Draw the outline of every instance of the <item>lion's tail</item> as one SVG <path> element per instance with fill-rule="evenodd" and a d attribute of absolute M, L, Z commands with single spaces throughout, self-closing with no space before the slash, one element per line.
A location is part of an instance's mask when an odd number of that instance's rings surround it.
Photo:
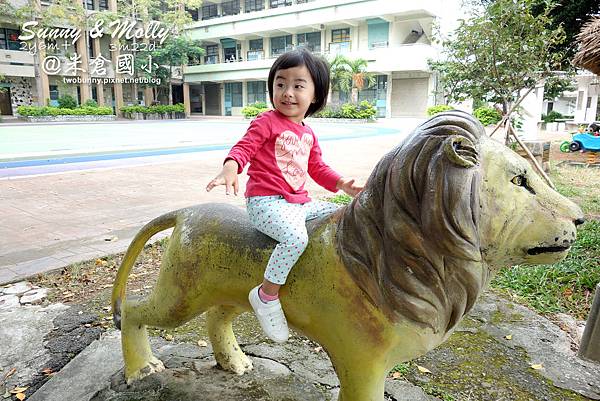
<path fill-rule="evenodd" d="M 113 320 L 117 328 L 121 329 L 121 305 L 125 298 L 127 280 L 130 272 L 133 267 L 138 255 L 139 255 L 147 241 L 154 235 L 160 232 L 175 226 L 177 221 L 178 211 L 174 211 L 156 218 L 141 228 L 132 241 L 127 250 L 117 273 L 113 287 L 112 296 L 112 306 Z"/>

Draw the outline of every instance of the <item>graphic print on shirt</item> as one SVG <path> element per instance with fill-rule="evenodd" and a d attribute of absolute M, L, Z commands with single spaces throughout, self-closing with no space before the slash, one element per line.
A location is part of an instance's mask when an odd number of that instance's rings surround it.
<path fill-rule="evenodd" d="M 277 138 L 275 142 L 275 155 L 277 163 L 285 180 L 294 190 L 298 190 L 305 182 L 308 168 L 308 160 L 314 141 L 310 134 L 304 134 L 299 138 L 293 131 L 285 130 Z"/>

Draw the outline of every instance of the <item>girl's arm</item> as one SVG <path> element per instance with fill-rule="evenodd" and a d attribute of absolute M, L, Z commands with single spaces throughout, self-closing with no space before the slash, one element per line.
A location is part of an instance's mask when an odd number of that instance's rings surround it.
<path fill-rule="evenodd" d="M 269 138 L 271 134 L 271 127 L 270 120 L 265 116 L 260 115 L 252 121 L 246 133 L 231 149 L 224 161 L 233 160 L 238 164 L 237 174 L 240 174 L 243 170 L 246 164 L 253 158 L 256 153 L 264 144 Z"/>
<path fill-rule="evenodd" d="M 239 187 L 237 175 L 241 173 L 246 165 L 269 137 L 271 131 L 269 123 L 266 118 L 259 116 L 252 121 L 245 135 L 232 148 L 225 159 L 221 172 L 212 180 L 207 185 L 206 190 L 210 191 L 216 186 L 225 185 L 226 194 L 229 195 L 232 189 L 237 196 Z"/>

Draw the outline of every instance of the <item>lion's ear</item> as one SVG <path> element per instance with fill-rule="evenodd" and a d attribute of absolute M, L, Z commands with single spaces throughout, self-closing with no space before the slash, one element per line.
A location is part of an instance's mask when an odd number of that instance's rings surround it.
<path fill-rule="evenodd" d="M 466 168 L 474 167 L 478 162 L 478 153 L 471 140 L 461 135 L 454 135 L 447 138 L 444 142 L 444 151 L 446 155 L 453 163 Z"/>

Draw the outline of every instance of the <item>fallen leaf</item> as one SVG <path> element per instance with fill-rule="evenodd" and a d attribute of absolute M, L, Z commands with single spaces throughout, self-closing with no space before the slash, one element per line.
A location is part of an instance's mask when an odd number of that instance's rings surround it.
<path fill-rule="evenodd" d="M 166 334 L 164 337 L 165 340 L 169 341 L 173 341 L 174 339 L 173 335 L 169 334 Z"/>
<path fill-rule="evenodd" d="M 95 265 L 98 266 L 102 265 L 103 262 L 105 262 L 101 259 L 96 259 L 95 261 Z"/>
<path fill-rule="evenodd" d="M 16 387 L 10 391 L 11 394 L 15 394 L 24 392 L 29 387 Z"/>
<path fill-rule="evenodd" d="M 27 396 L 23 393 L 17 393 L 15 396 L 18 400 L 23 401 L 26 397 Z"/>
<path fill-rule="evenodd" d="M 50 368 L 46 368 L 42 369 L 42 371 L 45 375 L 49 375 L 53 373 L 53 370 Z"/>
<path fill-rule="evenodd" d="M 397 379 L 402 377 L 402 374 L 399 372 L 395 372 L 392 374 L 392 378 Z"/>
<path fill-rule="evenodd" d="M 417 365 L 417 370 L 418 368 L 419 372 L 423 373 L 427 373 L 431 374 L 432 372 L 428 369 L 424 367 Z"/>
<path fill-rule="evenodd" d="M 198 340 L 197 344 L 199 345 L 197 346 L 203 347 L 207 347 L 208 345 L 208 343 L 206 341 L 202 340 Z"/>
<path fill-rule="evenodd" d="M 543 369 L 543 364 L 539 363 L 541 364 L 534 364 L 530 365 L 531 368 L 535 370 L 538 370 Z"/>
<path fill-rule="evenodd" d="M 13 375 L 17 370 L 16 368 L 12 368 L 4 377 L 6 379 Z"/>
<path fill-rule="evenodd" d="M 508 340 L 512 340 L 512 335 L 506 335 L 504 338 Z"/>

